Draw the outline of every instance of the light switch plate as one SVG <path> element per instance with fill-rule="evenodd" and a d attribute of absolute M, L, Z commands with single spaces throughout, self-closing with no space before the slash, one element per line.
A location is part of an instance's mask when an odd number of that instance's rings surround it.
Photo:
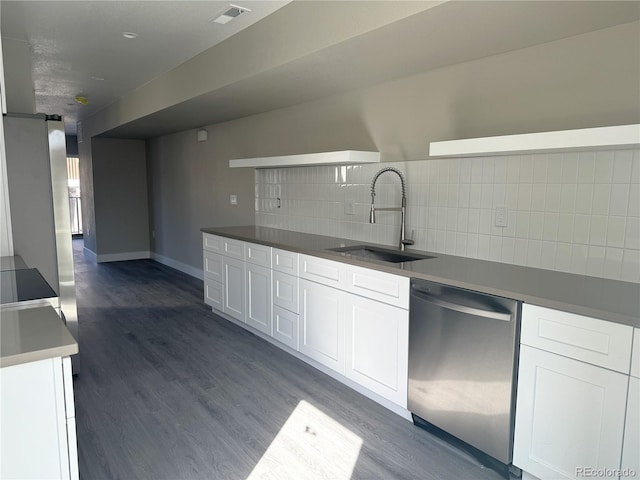
<path fill-rule="evenodd" d="M 237 195 L 235 194 L 231 194 L 230 197 L 230 204 L 233 205 L 237 205 Z"/>
<path fill-rule="evenodd" d="M 495 209 L 495 226 L 500 227 L 507 227 L 507 219 L 508 217 L 507 212 L 507 208 L 504 206 L 497 206 Z"/>

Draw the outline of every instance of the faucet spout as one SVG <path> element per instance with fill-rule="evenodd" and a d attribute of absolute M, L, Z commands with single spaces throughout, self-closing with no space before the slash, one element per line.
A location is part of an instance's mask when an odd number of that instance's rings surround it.
<path fill-rule="evenodd" d="M 371 184 L 371 198 L 370 223 L 376 223 L 375 211 L 376 211 L 374 204 L 375 200 L 375 187 L 378 179 L 384 172 L 392 172 L 398 175 L 400 179 L 402 192 L 401 208 L 381 208 L 377 209 L 381 211 L 401 211 L 401 217 L 399 247 L 401 251 L 405 250 L 406 245 L 413 245 L 413 240 L 406 238 L 406 186 L 403 174 L 397 169 L 393 167 L 385 167 L 376 173 L 373 178 Z"/>

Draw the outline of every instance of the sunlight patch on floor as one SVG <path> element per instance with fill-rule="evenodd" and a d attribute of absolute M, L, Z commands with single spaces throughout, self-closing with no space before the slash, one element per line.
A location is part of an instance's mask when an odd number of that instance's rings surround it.
<path fill-rule="evenodd" d="M 301 401 L 285 423 L 247 479 L 252 480 L 265 479 L 270 480 L 305 479 L 349 480 L 351 476 L 359 455 L 363 440 L 348 429 L 307 402 Z"/>

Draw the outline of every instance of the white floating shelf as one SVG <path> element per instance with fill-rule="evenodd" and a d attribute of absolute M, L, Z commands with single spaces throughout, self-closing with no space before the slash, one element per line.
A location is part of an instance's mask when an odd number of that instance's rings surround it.
<path fill-rule="evenodd" d="M 607 149 L 631 148 L 640 146 L 640 124 L 592 128 L 560 131 L 466 139 L 449 141 L 431 142 L 429 154 L 432 157 L 456 157 L 502 155 L 523 153 L 573 151 Z"/>
<path fill-rule="evenodd" d="M 380 162 L 380 152 L 345 150 L 347 151 L 339 151 L 303 154 L 282 156 L 235 159 L 229 161 L 229 168 L 247 167 L 260 168 L 288 167 L 320 165 L 348 165 L 355 164 L 376 163 Z"/>

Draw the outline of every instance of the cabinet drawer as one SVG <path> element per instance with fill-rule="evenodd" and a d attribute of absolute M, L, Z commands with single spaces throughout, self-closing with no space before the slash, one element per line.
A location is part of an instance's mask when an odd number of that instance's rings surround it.
<path fill-rule="evenodd" d="M 271 268 L 271 247 L 263 245 L 250 243 L 245 243 L 246 261 L 253 264 L 269 268 Z"/>
<path fill-rule="evenodd" d="M 521 343 L 572 358 L 628 374 L 630 362 L 632 335 L 632 327 L 618 324 L 580 315 L 560 311 L 528 304 L 523 304 Z"/>
<path fill-rule="evenodd" d="M 220 282 L 215 281 L 205 276 L 204 281 L 204 302 L 209 305 L 213 308 L 223 312 L 224 298 L 224 285 Z"/>
<path fill-rule="evenodd" d="M 219 253 L 223 253 L 223 244 L 224 238 L 219 236 L 205 233 L 203 233 L 203 248 L 210 251 Z"/>
<path fill-rule="evenodd" d="M 347 265 L 347 285 L 346 287 L 349 292 L 406 309 L 409 309 L 409 294 L 410 282 L 409 278 L 355 266 Z"/>
<path fill-rule="evenodd" d="M 342 263 L 329 260 L 306 255 L 299 255 L 299 277 L 304 278 L 322 284 L 336 288 L 343 289 L 346 287 L 347 265 Z"/>
<path fill-rule="evenodd" d="M 289 274 L 297 277 L 299 272 L 298 267 L 298 253 L 272 248 L 272 268 L 277 271 Z"/>
<path fill-rule="evenodd" d="M 294 313 L 299 313 L 299 291 L 298 278 L 278 271 L 273 271 L 273 303 Z"/>
<path fill-rule="evenodd" d="M 218 282 L 223 282 L 222 255 L 205 250 L 203 252 L 203 271 L 205 276 L 210 278 Z"/>
<path fill-rule="evenodd" d="M 295 350 L 298 351 L 298 339 L 299 315 L 276 305 L 273 305 L 273 338 Z"/>
<path fill-rule="evenodd" d="M 227 238 L 223 238 L 223 249 L 222 254 L 227 257 L 233 258 L 244 261 L 245 259 L 245 242 Z"/>
<path fill-rule="evenodd" d="M 635 377 L 640 378 L 640 329 L 634 327 L 633 342 L 631 362 L 631 367 L 630 374 Z"/>

